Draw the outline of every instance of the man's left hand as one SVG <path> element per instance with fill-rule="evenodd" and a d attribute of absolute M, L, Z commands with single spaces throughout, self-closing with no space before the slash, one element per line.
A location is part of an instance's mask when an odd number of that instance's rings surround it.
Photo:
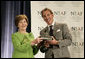
<path fill-rule="evenodd" d="M 59 43 L 52 35 L 52 39 L 54 40 L 48 40 L 47 42 L 52 45 L 55 45 Z"/>

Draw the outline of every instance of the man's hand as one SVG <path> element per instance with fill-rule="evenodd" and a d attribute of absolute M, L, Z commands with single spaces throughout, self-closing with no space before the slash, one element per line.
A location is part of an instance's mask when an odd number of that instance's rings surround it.
<path fill-rule="evenodd" d="M 46 47 L 50 47 L 48 42 L 46 41 L 44 41 L 45 48 Z"/>
<path fill-rule="evenodd" d="M 59 43 L 52 35 L 52 39 L 54 40 L 47 40 L 48 43 L 52 45 L 55 45 Z"/>

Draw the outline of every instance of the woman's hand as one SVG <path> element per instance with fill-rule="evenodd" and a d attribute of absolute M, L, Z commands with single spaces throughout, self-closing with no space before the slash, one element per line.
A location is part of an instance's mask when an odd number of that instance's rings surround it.
<path fill-rule="evenodd" d="M 36 38 L 35 41 L 36 44 L 40 43 L 40 42 L 44 40 L 41 38 Z"/>
<path fill-rule="evenodd" d="M 37 38 L 35 39 L 31 42 L 31 46 L 32 45 L 38 44 L 42 41 L 44 40 L 41 38 Z"/>

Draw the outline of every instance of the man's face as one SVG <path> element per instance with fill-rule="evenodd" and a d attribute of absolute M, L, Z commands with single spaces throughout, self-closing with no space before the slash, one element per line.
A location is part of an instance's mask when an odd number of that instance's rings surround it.
<path fill-rule="evenodd" d="M 43 11 L 43 18 L 45 22 L 49 25 L 51 25 L 53 21 L 53 14 L 51 14 L 51 12 L 47 10 L 45 11 Z"/>

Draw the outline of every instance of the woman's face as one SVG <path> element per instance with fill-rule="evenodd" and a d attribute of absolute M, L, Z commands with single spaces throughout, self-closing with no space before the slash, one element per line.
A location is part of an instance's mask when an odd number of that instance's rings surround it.
<path fill-rule="evenodd" d="M 20 30 L 26 30 L 26 29 L 28 25 L 28 24 L 25 19 L 21 20 L 20 20 L 18 24 L 19 31 Z"/>

